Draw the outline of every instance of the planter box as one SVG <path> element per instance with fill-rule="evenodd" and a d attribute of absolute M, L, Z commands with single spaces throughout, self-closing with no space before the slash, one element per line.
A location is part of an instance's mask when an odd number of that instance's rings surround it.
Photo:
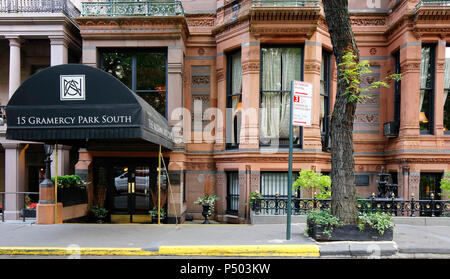
<path fill-rule="evenodd" d="M 308 220 L 307 222 L 308 226 L 308 236 L 309 236 L 318 241 L 393 241 L 393 228 L 385 230 L 384 234 L 380 235 L 376 229 L 366 226 L 363 231 L 360 231 L 357 225 L 346 225 L 335 227 L 333 229 L 330 237 L 324 233 L 324 226 L 319 224 L 315 224 Z"/>
<path fill-rule="evenodd" d="M 33 209 L 25 209 L 25 218 L 36 218 L 36 211 L 35 209 L 31 210 Z M 22 208 L 20 211 L 20 217 L 24 217 L 24 211 Z"/>

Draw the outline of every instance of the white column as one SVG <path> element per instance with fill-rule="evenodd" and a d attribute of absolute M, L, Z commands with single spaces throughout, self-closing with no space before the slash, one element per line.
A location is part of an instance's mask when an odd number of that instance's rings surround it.
<path fill-rule="evenodd" d="M 25 149 L 21 148 L 20 144 L 16 143 L 2 143 L 3 147 L 5 150 L 5 192 L 24 192 L 25 188 Z M 23 195 L 10 194 L 5 196 L 5 220 L 14 220 L 19 219 L 20 215 L 20 210 L 23 206 Z"/>
<path fill-rule="evenodd" d="M 67 39 L 63 36 L 49 36 L 50 42 L 50 54 L 51 58 L 50 65 L 53 66 L 64 64 L 68 64 L 68 43 Z"/>
<path fill-rule="evenodd" d="M 20 85 L 21 83 L 21 44 L 19 36 L 8 36 L 4 38 L 9 40 L 10 46 L 10 50 L 9 73 L 9 100 Z"/>
<path fill-rule="evenodd" d="M 69 174 L 69 170 L 70 158 L 69 158 L 71 146 L 59 145 L 57 147 L 57 152 L 58 156 L 57 161 L 57 168 L 58 176 L 61 176 Z M 55 175 L 55 158 L 56 150 L 54 150 L 51 156 L 51 174 L 53 178 Z"/>

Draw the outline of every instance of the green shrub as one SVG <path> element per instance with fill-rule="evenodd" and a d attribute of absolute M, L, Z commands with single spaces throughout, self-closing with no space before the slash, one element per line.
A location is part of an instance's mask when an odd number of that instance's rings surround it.
<path fill-rule="evenodd" d="M 87 183 L 81 179 L 78 175 L 66 175 L 64 176 L 58 176 L 58 188 L 62 188 L 79 187 L 85 187 Z M 54 184 L 55 182 L 55 177 L 52 177 L 51 179 Z"/>
<path fill-rule="evenodd" d="M 317 173 L 311 170 L 302 170 L 299 174 L 299 176 L 292 186 L 294 190 L 309 190 L 313 188 L 316 191 L 318 191 L 317 198 L 320 199 L 326 199 L 331 197 L 331 180 L 329 176 L 321 174 L 322 173 Z"/>
<path fill-rule="evenodd" d="M 361 231 L 363 231 L 365 227 L 365 226 L 369 226 L 375 229 L 379 232 L 380 235 L 383 235 L 385 231 L 386 230 L 394 227 L 394 223 L 392 221 L 392 216 L 388 213 L 376 212 L 374 213 L 360 213 L 359 215 L 358 222 L 358 226 Z"/>
<path fill-rule="evenodd" d="M 323 233 L 330 237 L 334 227 L 343 225 L 342 223 L 337 216 L 330 214 L 329 210 L 326 210 L 314 209 L 307 213 L 307 220 L 313 223 L 322 225 L 324 228 Z M 308 228 L 308 223 L 310 222 L 307 222 L 307 230 Z"/>

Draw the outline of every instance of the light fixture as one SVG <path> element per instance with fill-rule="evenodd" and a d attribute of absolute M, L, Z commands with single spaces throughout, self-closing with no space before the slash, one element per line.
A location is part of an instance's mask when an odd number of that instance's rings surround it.
<path fill-rule="evenodd" d="M 425 112 L 420 112 L 419 117 L 419 122 L 420 124 L 427 123 L 428 123 L 428 120 L 425 114 Z"/>

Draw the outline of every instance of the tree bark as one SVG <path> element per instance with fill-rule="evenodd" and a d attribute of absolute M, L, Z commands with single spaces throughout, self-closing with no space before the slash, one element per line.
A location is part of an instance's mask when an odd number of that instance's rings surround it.
<path fill-rule="evenodd" d="M 338 80 L 336 100 L 331 120 L 331 166 L 332 164 L 331 175 L 332 185 L 331 190 L 332 194 L 331 203 L 331 213 L 339 218 L 346 224 L 357 224 L 358 218 L 354 169 L 353 125 L 357 102 L 348 102 L 348 95 L 343 93 L 350 84 L 339 78 L 340 69 L 339 64 L 343 61 L 342 57 L 349 52 L 354 53 L 357 57 L 355 62 L 359 62 L 359 53 L 351 26 L 348 10 L 348 0 L 323 0 L 326 20 L 333 47 L 333 51 L 338 67 Z"/>

